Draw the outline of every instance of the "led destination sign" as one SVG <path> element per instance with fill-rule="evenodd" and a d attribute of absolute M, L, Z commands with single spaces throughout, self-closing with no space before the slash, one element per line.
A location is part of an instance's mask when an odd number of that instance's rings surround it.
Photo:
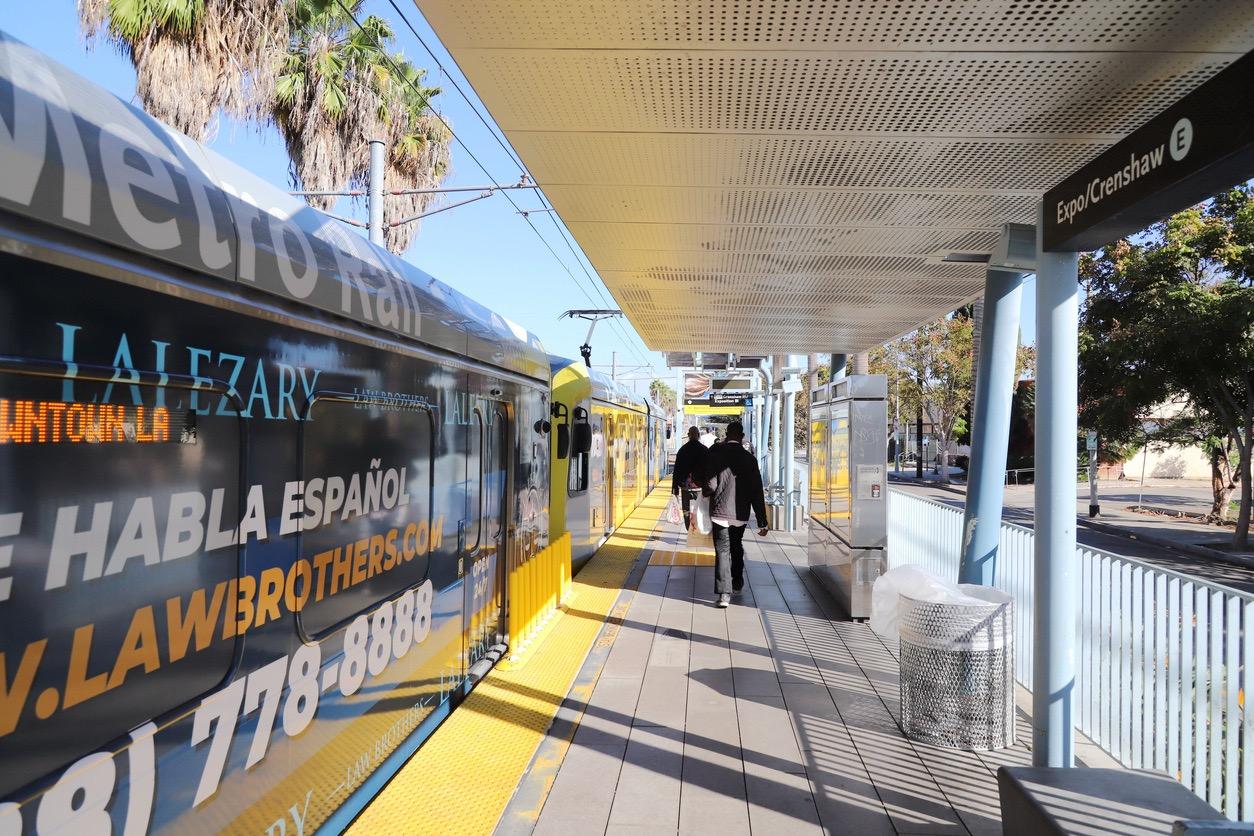
<path fill-rule="evenodd" d="M 0 444 L 81 443 L 137 442 L 146 443 L 170 441 L 170 413 L 165 407 L 146 408 L 107 404 L 0 399 Z"/>
<path fill-rule="evenodd" d="M 1044 195 L 1043 242 L 1046 251 L 1090 251 L 1140 230 L 1166 216 L 1254 175 L 1254 53 L 1245 55 L 1062 182 Z"/>

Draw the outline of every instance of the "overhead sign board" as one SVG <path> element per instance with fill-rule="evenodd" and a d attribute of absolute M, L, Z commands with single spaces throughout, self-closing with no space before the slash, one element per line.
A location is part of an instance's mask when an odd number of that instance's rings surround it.
<path fill-rule="evenodd" d="M 713 392 L 724 391 L 751 390 L 754 385 L 753 378 L 744 376 L 724 377 L 716 377 L 709 374 L 689 373 L 684 375 L 684 396 L 690 398 L 699 398 Z"/>
<path fill-rule="evenodd" d="M 1246 54 L 1045 194 L 1042 237 L 1044 251 L 1090 251 L 1136 232 L 1165 217 L 1254 176 L 1254 53 Z"/>
<path fill-rule="evenodd" d="M 704 398 L 684 398 L 685 408 L 696 406 L 714 406 L 742 408 L 752 404 L 752 397 L 742 394 L 715 392 Z"/>

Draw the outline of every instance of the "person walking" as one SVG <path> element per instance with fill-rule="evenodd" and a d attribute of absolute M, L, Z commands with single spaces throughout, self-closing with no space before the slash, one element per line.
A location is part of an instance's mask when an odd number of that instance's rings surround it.
<path fill-rule="evenodd" d="M 681 495 L 685 531 L 690 527 L 691 505 L 706 477 L 706 466 L 709 450 L 700 440 L 700 430 L 694 426 L 688 430 L 688 440 L 677 452 L 672 475 L 672 495 Z"/>
<path fill-rule="evenodd" d="M 716 560 L 715 592 L 717 596 L 716 607 L 725 608 L 729 606 L 732 594 L 742 591 L 744 580 L 744 551 L 742 539 L 752 511 L 758 524 L 758 536 L 765 536 L 768 530 L 763 487 L 757 461 L 744 447 L 744 431 L 741 422 L 732 422 L 726 429 L 726 440 L 711 448 L 707 466 L 708 477 L 702 491 L 710 497 L 710 513 Z"/>

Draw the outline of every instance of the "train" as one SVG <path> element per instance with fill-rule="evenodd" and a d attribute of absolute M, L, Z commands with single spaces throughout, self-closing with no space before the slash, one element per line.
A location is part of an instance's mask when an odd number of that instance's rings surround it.
<path fill-rule="evenodd" d="M 572 361 L 550 356 L 535 336 L 0 31 L 0 484 L 0 820 L 0 834 L 263 831 L 274 834 L 342 830 L 446 717 L 504 649 L 509 611 L 507 573 L 569 531 L 577 565 L 609 537 L 664 473 L 669 425 L 658 406 Z"/>
<path fill-rule="evenodd" d="M 667 443 L 673 432 L 665 412 L 650 398 L 640 398 L 602 373 L 589 370 L 580 362 L 561 357 L 551 357 L 553 411 L 557 423 L 552 448 L 550 506 L 554 520 L 553 535 L 571 534 L 572 568 L 579 570 L 662 478 L 667 466 Z"/>

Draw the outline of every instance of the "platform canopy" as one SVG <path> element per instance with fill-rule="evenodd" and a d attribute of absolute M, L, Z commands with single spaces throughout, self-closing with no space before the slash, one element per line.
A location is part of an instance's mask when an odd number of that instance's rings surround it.
<path fill-rule="evenodd" d="M 1254 46 L 1254 3 L 1245 0 L 472 0 L 415 0 L 649 347 L 656 350 L 767 353 L 866 350 L 963 304 L 981 293 L 986 256 L 1005 222 L 1033 223 L 1041 194 Z"/>

